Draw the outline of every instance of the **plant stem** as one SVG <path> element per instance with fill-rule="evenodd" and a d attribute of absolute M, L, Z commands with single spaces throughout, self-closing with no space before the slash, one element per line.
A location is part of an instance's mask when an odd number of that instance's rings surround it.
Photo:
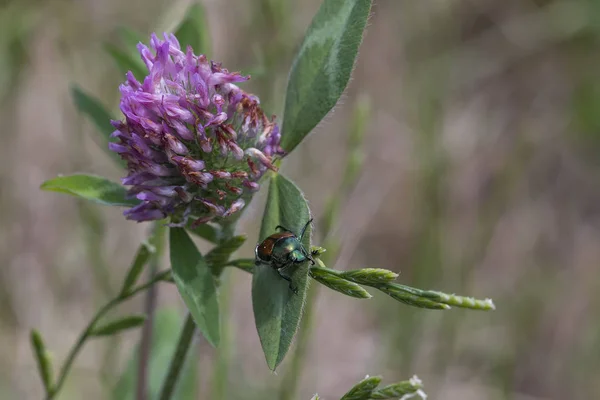
<path fill-rule="evenodd" d="M 145 311 L 147 319 L 142 329 L 140 344 L 140 355 L 138 363 L 136 394 L 136 400 L 146 400 L 147 396 L 147 374 L 152 344 L 152 336 L 154 317 L 154 313 L 156 305 L 157 289 L 155 286 L 151 286 L 146 294 L 145 305 Z M 151 236 L 155 250 L 150 260 L 149 271 L 150 279 L 154 278 L 158 271 L 160 258 L 162 254 L 164 233 L 166 230 L 163 221 L 158 221 L 154 223 L 153 232 Z"/>
<path fill-rule="evenodd" d="M 196 326 L 191 315 L 189 312 L 183 327 L 179 338 L 177 347 L 171 361 L 167 375 L 164 381 L 159 400 L 169 400 L 172 395 L 179 377 L 179 375 L 183 366 L 195 332 Z"/>
<path fill-rule="evenodd" d="M 69 353 L 60 373 L 58 380 L 47 396 L 47 400 L 53 399 L 62 387 L 67 375 L 71 368 L 75 358 L 85 343 L 93 329 L 95 325 L 103 315 L 119 302 L 118 298 L 111 301 L 99 310 L 80 335 L 75 345 Z"/>
<path fill-rule="evenodd" d="M 153 278 L 144 284 L 137 287 L 125 294 L 120 295 L 116 298 L 110 301 L 100 309 L 88 324 L 77 340 L 76 344 L 72 348 L 69 353 L 66 360 L 63 365 L 56 383 L 47 395 L 46 399 L 49 400 L 54 399 L 57 393 L 59 392 L 63 385 L 76 357 L 89 337 L 96 324 L 109 310 L 137 294 L 151 287 L 157 282 L 164 281 L 170 272 L 169 269 L 158 274 Z"/>

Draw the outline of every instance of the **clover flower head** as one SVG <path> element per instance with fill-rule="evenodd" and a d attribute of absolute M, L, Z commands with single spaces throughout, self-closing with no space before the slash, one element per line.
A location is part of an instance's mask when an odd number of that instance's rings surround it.
<path fill-rule="evenodd" d="M 280 146 L 280 131 L 273 117 L 267 118 L 257 97 L 242 90 L 235 84 L 250 79 L 236 72 L 230 72 L 218 63 L 209 60 L 203 55 L 196 56 L 190 46 L 184 53 L 173 34 L 164 34 L 164 41 L 152 33 L 149 48 L 143 44 L 137 44 L 140 55 L 148 70 L 148 74 L 141 83 L 128 71 L 126 81 L 120 87 L 121 96 L 120 107 L 125 121 L 111 121 L 116 130 L 111 135 L 119 140 L 109 144 L 110 149 L 120 154 L 127 163 L 129 173 L 121 182 L 130 187 L 129 194 L 142 202 L 123 213 L 129 219 L 139 221 L 157 220 L 170 217 L 173 224 L 186 224 L 190 218 L 197 224 L 228 217 L 242 209 L 253 193 L 259 189 L 259 180 L 267 169 L 276 170 L 273 158 L 285 154 Z"/>

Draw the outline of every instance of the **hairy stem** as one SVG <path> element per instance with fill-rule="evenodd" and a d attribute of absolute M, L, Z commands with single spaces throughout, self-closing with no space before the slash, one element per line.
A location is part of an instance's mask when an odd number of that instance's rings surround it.
<path fill-rule="evenodd" d="M 173 393 L 181 371 L 182 369 L 195 332 L 196 326 L 191 315 L 189 312 L 183 327 L 179 338 L 177 347 L 171 361 L 168 372 L 163 384 L 159 399 L 162 400 L 169 400 Z"/>

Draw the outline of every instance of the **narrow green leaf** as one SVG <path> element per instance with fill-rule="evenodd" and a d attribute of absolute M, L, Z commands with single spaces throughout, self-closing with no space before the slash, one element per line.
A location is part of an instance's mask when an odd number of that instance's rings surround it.
<path fill-rule="evenodd" d="M 313 19 L 291 68 L 287 89 L 282 130 L 283 134 L 281 145 L 287 152 L 292 151 L 301 141 L 326 115 L 334 107 L 345 88 L 350 78 L 371 6 L 371 0 L 324 0 L 319 10 Z"/>
<path fill-rule="evenodd" d="M 318 246 L 311 246 L 311 248 L 310 250 L 313 257 L 319 257 L 328 250 L 325 249 L 325 248 Z"/>
<path fill-rule="evenodd" d="M 84 174 L 73 174 L 75 175 L 59 176 L 43 183 L 40 187 L 42 190 L 53 191 L 67 194 L 105 205 L 118 206 L 131 206 L 139 204 L 139 200 L 127 198 L 127 192 L 125 188 L 119 184 L 99 176 Z"/>
<path fill-rule="evenodd" d="M 221 271 L 232 254 L 240 248 L 247 239 L 246 235 L 238 235 L 240 236 L 235 236 L 225 241 L 212 249 L 205 257 L 207 264 L 212 268 L 213 272 L 216 276 L 219 276 Z"/>
<path fill-rule="evenodd" d="M 137 44 L 143 42 L 147 39 L 144 35 L 130 28 L 126 27 L 121 27 L 118 29 L 118 33 L 121 40 L 125 45 L 126 48 L 132 52 L 137 51 Z"/>
<path fill-rule="evenodd" d="M 170 255 L 173 277 L 180 294 L 193 317 L 199 329 L 210 344 L 216 347 L 219 343 L 220 335 L 219 309 L 216 285 L 211 270 L 184 228 L 170 228 Z"/>
<path fill-rule="evenodd" d="M 291 278 L 297 293 L 292 292 L 287 281 L 280 277 L 276 271 L 268 265 L 257 265 L 253 274 L 252 293 L 255 320 L 260 340 L 269 368 L 273 371 L 281 363 L 290 346 L 299 324 L 307 289 L 309 263 L 305 263 L 298 266 L 291 267 L 282 272 Z M 306 201 L 302 193 L 297 186 L 282 175 L 274 175 L 271 179 L 266 207 L 261 226 L 260 237 L 261 241 L 270 235 L 276 232 L 276 226 L 281 225 L 298 233 L 310 218 L 310 212 Z M 310 226 L 303 240 L 304 247 L 310 250 Z"/>
<path fill-rule="evenodd" d="M 109 54 L 122 74 L 124 75 L 130 70 L 138 80 L 142 81 L 147 74 L 147 70 L 140 58 L 132 56 L 135 54 L 122 50 L 118 47 L 107 42 L 104 47 L 106 52 Z"/>
<path fill-rule="evenodd" d="M 179 335 L 183 320 L 179 312 L 174 309 L 158 309 L 154 319 L 152 334 L 152 341 L 148 372 L 148 399 L 158 399 L 162 383 L 167 372 L 167 367 L 176 348 Z M 112 391 L 112 400 L 136 400 L 136 390 L 139 348 L 135 348 L 132 353 L 125 370 Z M 197 389 L 197 357 L 190 357 L 186 359 L 183 372 L 178 382 L 173 399 L 182 400 L 193 400 L 198 398 Z"/>
<path fill-rule="evenodd" d="M 397 284 L 389 283 L 374 286 L 396 300 L 405 304 L 421 308 L 440 310 L 447 310 L 451 308 L 450 306 L 421 296 L 421 290 Z"/>
<path fill-rule="evenodd" d="M 123 331 L 139 327 L 144 324 L 147 316 L 141 315 L 134 315 L 117 319 L 113 321 L 107 323 L 99 327 L 93 329 L 91 333 L 92 336 L 108 336 L 117 334 Z"/>
<path fill-rule="evenodd" d="M 415 374 L 410 380 L 388 385 L 375 391 L 370 395 L 370 399 L 393 399 L 402 398 L 407 395 L 418 393 L 422 399 L 425 399 L 426 397 L 422 391 L 423 386 L 421 381 Z"/>
<path fill-rule="evenodd" d="M 346 393 L 340 400 L 368 400 L 373 390 L 381 383 L 382 377 L 378 376 L 368 377 L 368 376 L 357 384 Z"/>
<path fill-rule="evenodd" d="M 210 54 L 210 35 L 204 9 L 202 5 L 198 3 L 195 3 L 187 10 L 186 15 L 177 29 L 175 34 L 180 44 L 184 52 L 189 44 L 191 46 L 196 54 Z"/>
<path fill-rule="evenodd" d="M 115 129 L 110 122 L 110 121 L 115 119 L 107 109 L 102 104 L 99 100 L 86 93 L 76 85 L 71 87 L 71 91 L 74 103 L 80 113 L 81 113 L 88 117 L 98 130 L 100 134 L 100 140 L 96 140 L 99 146 L 105 150 L 111 158 L 121 165 L 125 165 L 125 163 L 118 154 L 108 149 L 108 143 L 114 141 L 110 136 Z"/>
<path fill-rule="evenodd" d="M 137 251 L 136 256 L 127 274 L 125 279 L 120 293 L 123 295 L 127 293 L 133 286 L 136 282 L 142 272 L 144 267 L 150 258 L 151 254 L 156 250 L 148 243 L 146 242 L 141 244 Z"/>
<path fill-rule="evenodd" d="M 476 299 L 472 297 L 460 296 L 453 294 L 448 294 L 437 291 L 423 291 L 422 296 L 440 303 L 443 303 L 452 306 L 476 310 L 486 311 L 495 310 L 495 306 L 492 300 L 488 298 L 484 300 Z"/>
<path fill-rule="evenodd" d="M 77 109 L 88 116 L 100 132 L 104 134 L 107 142 L 110 135 L 115 129 L 110 123 L 111 119 L 114 119 L 107 109 L 103 106 L 99 100 L 86 93 L 76 85 L 71 87 L 72 96 Z"/>
<path fill-rule="evenodd" d="M 209 223 L 205 223 L 197 226 L 193 228 L 189 227 L 186 228 L 189 232 L 195 235 L 212 243 L 218 244 L 222 234 L 220 228 L 213 225 L 207 224 Z"/>
<path fill-rule="evenodd" d="M 253 259 L 238 259 L 230 261 L 226 265 L 233 266 L 244 271 L 252 274 L 254 272 L 255 260 Z"/>
<path fill-rule="evenodd" d="M 364 299 L 367 299 L 372 297 L 366 290 L 356 283 L 345 279 L 336 274 L 329 273 L 330 270 L 313 266 L 310 269 L 310 276 L 315 280 L 331 289 L 352 297 Z"/>
<path fill-rule="evenodd" d="M 341 272 L 341 277 L 352 281 L 357 283 L 364 284 L 376 284 L 390 282 L 395 280 L 398 276 L 398 274 L 388 270 L 376 268 L 363 268 L 365 269 L 354 270 Z"/>
<path fill-rule="evenodd" d="M 30 340 L 34 355 L 36 359 L 39 374 L 45 389 L 46 393 L 51 393 L 53 384 L 52 381 L 52 365 L 42 338 L 40 333 L 36 330 L 32 330 L 30 334 Z"/>

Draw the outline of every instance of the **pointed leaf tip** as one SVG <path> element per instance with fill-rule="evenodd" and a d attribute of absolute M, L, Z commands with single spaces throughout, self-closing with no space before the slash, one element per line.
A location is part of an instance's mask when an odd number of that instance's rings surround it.
<path fill-rule="evenodd" d="M 36 359 L 39 374 L 45 389 L 46 393 L 51 393 L 53 385 L 52 380 L 52 364 L 41 335 L 36 329 L 30 331 L 30 340 L 34 355 Z"/>

